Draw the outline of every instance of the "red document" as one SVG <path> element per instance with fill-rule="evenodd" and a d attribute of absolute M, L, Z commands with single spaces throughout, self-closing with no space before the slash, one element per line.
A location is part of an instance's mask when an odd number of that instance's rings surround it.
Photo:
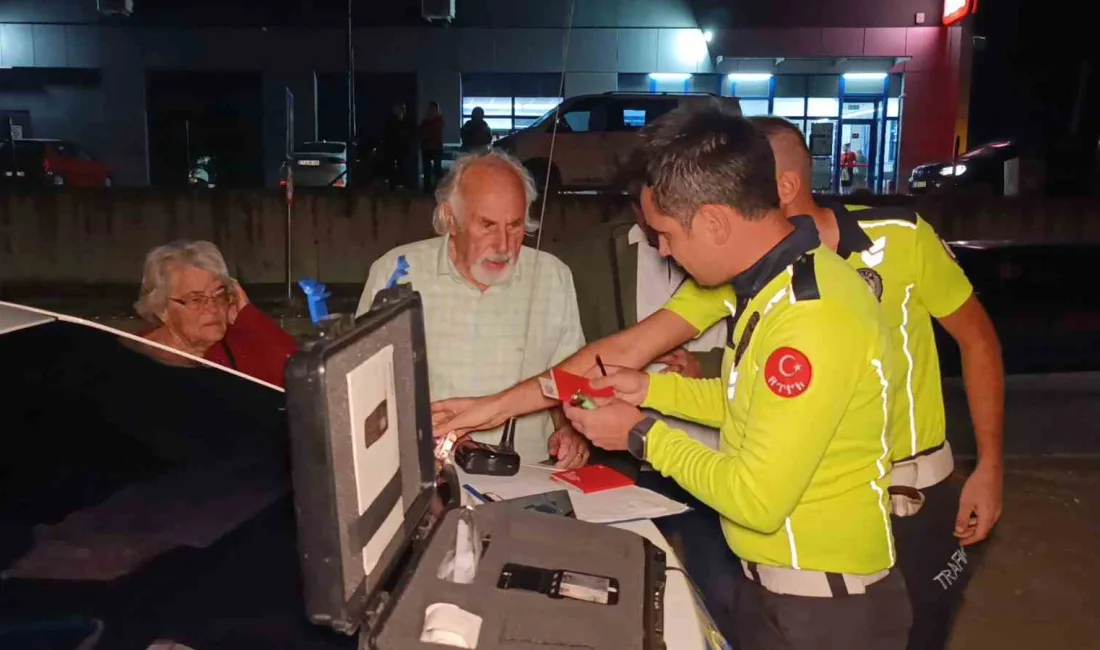
<path fill-rule="evenodd" d="M 552 480 L 564 483 L 587 494 L 595 493 L 634 485 L 634 481 L 628 477 L 606 466 L 598 465 L 589 465 L 578 469 L 559 472 L 552 475 Z"/>
<path fill-rule="evenodd" d="M 540 378 L 540 385 L 545 396 L 561 401 L 571 400 L 573 396 L 579 392 L 588 397 L 614 397 L 614 390 L 609 387 L 597 390 L 593 389 L 588 379 L 580 376 L 557 369 L 551 369 L 551 379 Z"/>

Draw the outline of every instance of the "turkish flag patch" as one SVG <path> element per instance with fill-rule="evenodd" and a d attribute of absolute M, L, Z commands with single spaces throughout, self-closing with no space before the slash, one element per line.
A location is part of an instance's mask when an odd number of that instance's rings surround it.
<path fill-rule="evenodd" d="M 809 388 L 813 375 L 812 366 L 807 356 L 795 348 L 783 347 L 777 349 L 771 353 L 766 362 L 764 370 L 764 378 L 769 389 L 778 396 L 786 398 L 791 398 L 799 396 Z"/>

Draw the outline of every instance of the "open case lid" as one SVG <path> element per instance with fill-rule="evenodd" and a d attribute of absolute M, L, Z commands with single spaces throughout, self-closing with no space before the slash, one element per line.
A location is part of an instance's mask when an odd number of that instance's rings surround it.
<path fill-rule="evenodd" d="M 408 291 L 360 317 L 351 330 L 330 340 L 316 341 L 290 360 L 287 370 L 287 406 L 298 539 L 307 614 L 311 621 L 351 635 L 363 620 L 367 598 L 385 579 L 429 515 L 435 493 L 436 475 L 422 306 L 419 294 Z"/>

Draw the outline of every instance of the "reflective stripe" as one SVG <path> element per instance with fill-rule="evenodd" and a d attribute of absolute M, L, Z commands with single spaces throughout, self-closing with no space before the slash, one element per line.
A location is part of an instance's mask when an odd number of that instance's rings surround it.
<path fill-rule="evenodd" d="M 948 478 L 954 470 L 954 460 L 950 444 L 945 441 L 944 445 L 936 451 L 894 464 L 891 474 L 891 484 L 912 487 L 918 490 L 922 490 L 937 484 Z"/>
<path fill-rule="evenodd" d="M 763 314 L 766 315 L 784 296 L 787 292 L 787 288 L 783 288 L 772 297 L 766 305 Z"/>
<path fill-rule="evenodd" d="M 891 573 L 889 569 L 866 575 L 829 573 L 809 570 L 805 571 L 794 568 L 763 565 L 741 560 L 744 575 L 750 580 L 756 582 L 772 593 L 808 597 L 819 597 L 826 598 L 865 594 L 868 587 L 887 577 Z M 830 576 L 844 587 L 840 594 L 830 581 Z"/>
<path fill-rule="evenodd" d="M 862 229 L 867 229 L 885 226 L 900 226 L 915 230 L 917 229 L 917 225 L 918 224 L 903 220 L 887 219 L 867 223 L 861 222 L 859 224 Z"/>
<path fill-rule="evenodd" d="M 904 299 L 901 306 L 902 314 L 902 323 L 900 327 L 903 345 L 903 352 L 908 364 L 906 375 L 906 394 L 908 402 L 908 415 L 910 430 L 910 437 L 911 447 L 908 455 L 914 455 L 918 453 L 917 444 L 917 432 L 915 418 L 915 400 L 913 392 L 913 375 L 914 361 L 910 350 L 908 329 L 909 318 L 908 305 L 914 285 L 910 284 L 906 286 Z"/>
<path fill-rule="evenodd" d="M 879 479 L 872 480 L 870 484 L 877 497 L 880 511 L 882 513 L 891 564 L 895 562 L 895 553 L 892 533 L 890 523 L 889 514 L 883 501 L 883 490 L 876 482 L 885 476 L 886 471 L 884 462 L 890 453 L 889 440 L 889 406 L 888 402 L 889 384 L 884 374 L 881 361 L 874 358 L 871 363 L 877 373 L 882 389 L 883 423 L 880 438 L 884 454 L 875 462 L 879 472 Z"/>
<path fill-rule="evenodd" d="M 792 567 L 797 570 L 800 569 L 798 558 L 797 548 L 792 528 L 790 516 L 785 519 L 785 528 L 788 538 Z"/>

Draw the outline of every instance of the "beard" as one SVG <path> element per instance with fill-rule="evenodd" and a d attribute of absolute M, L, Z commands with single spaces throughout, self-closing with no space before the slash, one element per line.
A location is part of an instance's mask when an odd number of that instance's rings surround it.
<path fill-rule="evenodd" d="M 480 257 L 471 268 L 471 274 L 477 282 L 489 286 L 503 283 L 509 279 L 515 270 L 515 257 L 509 254 L 487 254 Z M 486 266 L 485 262 L 497 263 L 506 265 L 501 271 L 491 270 Z"/>

